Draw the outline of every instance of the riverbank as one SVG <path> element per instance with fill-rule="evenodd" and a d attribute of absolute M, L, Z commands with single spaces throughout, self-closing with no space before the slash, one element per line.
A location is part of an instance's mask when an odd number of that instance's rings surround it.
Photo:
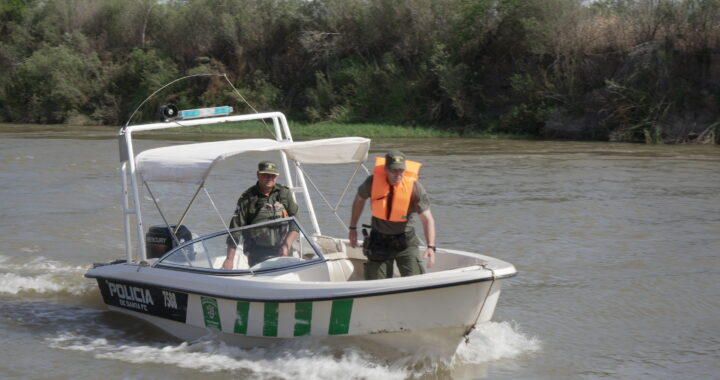
<path fill-rule="evenodd" d="M 373 139 L 384 138 L 479 138 L 502 139 L 535 139 L 531 136 L 524 134 L 513 134 L 455 130 L 451 129 L 441 129 L 424 126 L 418 126 L 414 127 L 397 125 L 365 123 L 299 123 L 288 121 L 294 139 L 325 138 L 351 136 L 360 136 Z M 191 134 L 206 133 L 221 135 L 236 135 L 244 137 L 266 137 L 274 134 L 272 125 L 252 122 L 247 123 L 228 123 L 216 125 L 187 128 L 179 128 L 171 132 L 182 134 L 187 133 Z"/>
<path fill-rule="evenodd" d="M 363 123 L 301 123 L 288 121 L 294 139 L 299 140 L 351 136 L 359 136 L 374 139 L 425 139 L 429 138 L 466 139 L 538 140 L 547 141 L 566 141 L 589 142 L 594 140 L 579 138 L 548 137 L 544 138 L 528 134 L 493 133 L 459 129 L 443 129 L 424 126 L 410 126 Z M 213 140 L 233 138 L 274 138 L 273 125 L 256 122 L 227 123 L 209 126 L 181 127 L 169 130 L 143 132 L 138 138 L 158 138 L 174 140 Z M 74 125 L 62 124 L 22 124 L 0 123 L 0 133 L 8 137 L 29 138 L 76 138 L 95 139 L 114 138 L 121 126 Z M 715 129 L 708 129 L 709 133 L 703 133 L 684 140 L 655 138 L 647 138 L 645 144 L 697 145 L 717 145 L 719 130 Z M 642 140 L 630 140 L 614 139 L 606 142 L 642 143 Z"/>
<path fill-rule="evenodd" d="M 373 139 L 394 138 L 466 138 L 489 139 L 521 139 L 534 140 L 533 136 L 521 134 L 491 133 L 484 132 L 440 129 L 428 127 L 416 127 L 380 124 L 366 124 L 314 123 L 310 124 L 288 121 L 294 139 L 304 140 L 308 139 L 350 136 L 359 136 Z M 139 137 L 148 136 L 172 139 L 184 139 L 190 137 L 197 139 L 197 134 L 204 134 L 208 140 L 223 139 L 230 137 L 241 138 L 263 138 L 274 137 L 273 124 L 265 124 L 258 122 L 247 122 L 243 123 L 227 123 L 208 126 L 183 127 L 155 132 L 145 132 Z M 115 135 L 121 126 L 83 126 L 60 124 L 14 124 L 0 123 L 0 133 L 49 138 L 76 137 L 87 134 L 90 138 Z"/>

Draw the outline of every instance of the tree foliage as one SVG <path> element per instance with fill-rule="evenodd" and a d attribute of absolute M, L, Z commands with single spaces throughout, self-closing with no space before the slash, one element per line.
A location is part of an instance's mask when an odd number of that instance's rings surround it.
<path fill-rule="evenodd" d="M 63 122 L 80 121 L 119 125 L 151 92 L 177 77 L 205 72 L 224 73 L 257 110 L 280 109 L 299 119 L 318 121 L 403 123 L 465 130 L 522 133 L 553 137 L 640 139 L 666 135 L 691 113 L 701 126 L 717 122 L 720 97 L 720 2 L 707 0 L 413 0 L 5 0 L 0 5 L 0 119 L 13 122 Z M 238 98 L 215 77 L 195 80 L 170 88 L 172 101 L 189 106 L 231 101 Z M 575 125 L 571 136 L 556 125 Z"/>

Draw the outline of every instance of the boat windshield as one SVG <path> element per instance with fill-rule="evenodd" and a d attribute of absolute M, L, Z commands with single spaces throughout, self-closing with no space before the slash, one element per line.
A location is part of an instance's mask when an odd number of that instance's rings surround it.
<path fill-rule="evenodd" d="M 294 217 L 290 217 L 243 227 L 223 232 L 207 235 L 179 246 L 158 260 L 155 266 L 162 266 L 188 270 L 222 272 L 252 272 L 274 268 L 293 266 L 305 264 L 309 262 L 323 259 L 319 251 L 299 225 Z"/>

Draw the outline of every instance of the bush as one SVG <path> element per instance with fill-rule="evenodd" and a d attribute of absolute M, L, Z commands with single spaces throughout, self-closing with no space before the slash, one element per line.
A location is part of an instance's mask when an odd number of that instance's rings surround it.
<path fill-rule="evenodd" d="M 118 68 L 117 72 L 112 81 L 112 86 L 122 101 L 118 106 L 120 110 L 119 114 L 129 116 L 149 96 L 154 92 L 178 77 L 180 72 L 174 62 L 159 51 L 154 49 L 145 50 L 141 49 L 134 49 L 129 55 L 126 62 Z M 136 117 L 140 120 L 154 120 L 157 116 L 157 110 L 159 106 L 169 101 L 177 101 L 178 95 L 163 98 L 155 98 L 143 106 Z M 170 89 L 177 95 L 178 87 Z M 182 83 L 178 85 L 185 86 L 188 84 Z"/>
<path fill-rule="evenodd" d="M 401 70 L 397 64 L 388 53 L 384 58 L 383 62 L 378 64 L 372 63 L 366 64 L 353 60 L 346 61 L 343 68 L 335 73 L 332 78 L 326 78 L 321 74 L 317 74 L 319 88 L 310 90 L 308 96 L 312 103 L 307 109 L 308 115 L 311 119 L 327 119 L 340 122 L 354 122 L 383 121 L 391 123 L 407 123 L 413 105 L 412 82 Z"/>
<path fill-rule="evenodd" d="M 98 79 L 102 77 L 100 61 L 94 53 L 86 54 L 75 52 L 63 46 L 57 47 L 44 46 L 38 50 L 18 67 L 14 78 L 10 80 L 6 90 L 5 96 L 7 104 L 5 111 L 9 119 L 24 122 L 57 123 L 64 122 L 69 115 L 81 113 L 92 113 L 87 103 L 101 92 L 103 83 L 98 83 Z"/>

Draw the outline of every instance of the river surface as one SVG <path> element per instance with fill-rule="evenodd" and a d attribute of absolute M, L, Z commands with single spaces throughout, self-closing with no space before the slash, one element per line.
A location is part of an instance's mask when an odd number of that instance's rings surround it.
<path fill-rule="evenodd" d="M 57 379 L 208 379 L 251 378 L 266 379 L 411 378 L 442 379 L 566 379 L 587 378 L 646 379 L 707 379 L 720 377 L 720 148 L 713 146 L 650 146 L 625 144 L 496 140 L 429 139 L 373 142 L 371 157 L 395 146 L 424 164 L 420 179 L 429 191 L 438 228 L 437 245 L 491 255 L 515 264 L 520 274 L 506 281 L 492 322 L 480 325 L 451 361 L 415 362 L 411 358 L 393 363 L 352 346 L 340 351 L 317 345 L 244 350 L 210 341 L 188 345 L 145 323 L 104 310 L 96 284 L 82 276 L 90 265 L 124 256 L 117 145 L 113 131 L 65 132 L 6 127 L 0 130 L 0 356 L 0 378 Z M 248 161 L 223 163 L 207 187 L 227 220 L 241 191 L 251 185 L 257 156 Z M 335 167 L 309 170 L 317 186 L 325 191 L 331 204 L 337 201 L 353 168 Z M 161 204 L 182 211 L 193 189 L 174 187 L 157 190 Z M 324 233 L 343 234 L 332 216 L 321 218 Z M 208 221 L 188 219 L 187 224 L 196 232 L 206 232 Z M 352 190 L 340 206 L 340 216 L 347 221 Z M 137 141 L 139 150 L 160 144 L 157 140 Z M 148 212 L 146 225 L 160 222 L 158 216 Z M 198 209 L 212 207 L 206 200 L 199 200 Z M 321 198 L 314 197 L 317 209 L 323 208 Z"/>

